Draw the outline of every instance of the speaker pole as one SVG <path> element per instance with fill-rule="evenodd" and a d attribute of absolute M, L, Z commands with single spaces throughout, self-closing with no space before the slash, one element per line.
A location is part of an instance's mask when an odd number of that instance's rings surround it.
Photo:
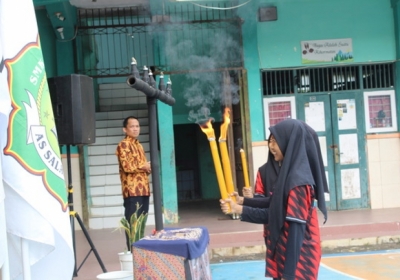
<path fill-rule="evenodd" d="M 107 271 L 87 231 L 84 224 L 81 219 L 78 213 L 74 211 L 73 202 L 73 191 L 72 178 L 71 165 L 71 161 L 70 144 L 66 145 L 67 153 L 67 158 L 68 180 L 68 202 L 70 213 L 70 220 L 72 233 L 75 264 L 74 267 L 74 271 L 73 275 L 74 277 L 78 276 L 78 272 L 85 262 L 89 256 L 92 251 L 96 258 L 104 273 Z M 88 253 L 83 260 L 79 267 L 77 269 L 76 250 L 74 218 L 76 218 L 91 248 Z"/>

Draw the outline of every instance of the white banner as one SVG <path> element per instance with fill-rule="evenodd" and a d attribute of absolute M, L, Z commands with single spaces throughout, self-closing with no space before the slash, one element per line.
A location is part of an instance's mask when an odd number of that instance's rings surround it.
<path fill-rule="evenodd" d="M 0 42 L 1 46 L 0 81 L 0 141 L 5 212 L 8 247 L 8 256 L 11 279 L 26 279 L 53 280 L 73 279 L 74 255 L 66 186 L 64 181 L 59 147 L 56 134 L 50 97 L 32 0 L 0 0 Z"/>
<path fill-rule="evenodd" d="M 301 41 L 302 60 L 302 64 L 308 64 L 325 63 L 330 62 L 334 63 L 353 62 L 353 55 L 352 38 L 346 38 L 344 39 L 316 40 L 306 41 Z"/>

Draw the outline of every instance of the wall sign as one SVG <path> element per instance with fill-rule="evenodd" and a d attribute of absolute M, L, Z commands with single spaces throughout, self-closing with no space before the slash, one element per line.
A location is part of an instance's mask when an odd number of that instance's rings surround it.
<path fill-rule="evenodd" d="M 302 64 L 311 64 L 333 62 L 339 63 L 346 62 L 352 62 L 353 58 L 352 39 L 348 38 L 346 39 L 320 40 L 306 41 L 301 41 L 302 60 Z"/>

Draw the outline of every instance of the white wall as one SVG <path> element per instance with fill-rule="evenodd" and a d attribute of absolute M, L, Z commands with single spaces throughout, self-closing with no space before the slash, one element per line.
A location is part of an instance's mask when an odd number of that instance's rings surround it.
<path fill-rule="evenodd" d="M 369 185 L 371 205 L 371 209 L 376 209 L 400 207 L 400 201 L 399 197 L 400 189 L 400 133 L 395 133 L 391 134 L 367 135 L 368 170 L 369 176 Z"/>

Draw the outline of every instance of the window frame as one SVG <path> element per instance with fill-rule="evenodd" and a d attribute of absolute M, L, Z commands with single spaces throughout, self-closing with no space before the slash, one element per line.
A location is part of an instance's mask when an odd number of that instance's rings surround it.
<path fill-rule="evenodd" d="M 270 133 L 269 129 L 270 125 L 269 114 L 269 104 L 277 102 L 290 102 L 291 113 L 290 118 L 292 119 L 296 119 L 296 107 L 295 96 L 286 97 L 288 96 L 284 97 L 267 97 L 263 98 L 264 115 L 265 135 L 265 137 L 266 141 L 269 137 Z"/>
<path fill-rule="evenodd" d="M 395 91 L 393 90 L 379 90 L 377 91 L 366 91 L 363 93 L 364 97 L 364 105 L 365 123 L 365 127 L 366 133 L 370 133 L 391 132 L 397 132 L 398 129 L 397 124 L 397 117 L 396 106 Z M 374 97 L 381 96 L 384 95 L 389 95 L 390 99 L 390 105 L 392 116 L 392 126 L 390 127 L 375 127 L 377 128 L 370 127 L 370 120 L 369 116 L 370 114 L 369 109 L 369 105 L 368 101 L 369 97 Z"/>

